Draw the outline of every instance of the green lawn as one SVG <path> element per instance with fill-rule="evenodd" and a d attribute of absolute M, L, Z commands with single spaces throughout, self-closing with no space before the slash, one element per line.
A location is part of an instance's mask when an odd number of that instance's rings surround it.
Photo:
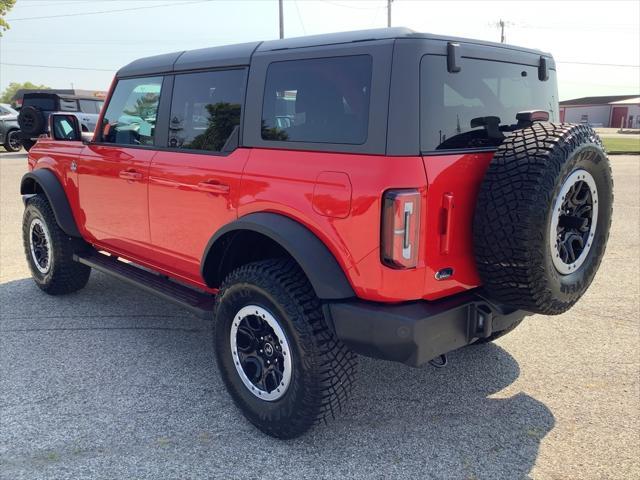
<path fill-rule="evenodd" d="M 640 152 L 640 136 L 634 135 L 630 138 L 608 137 L 602 137 L 602 140 L 607 151 L 618 152 Z"/>

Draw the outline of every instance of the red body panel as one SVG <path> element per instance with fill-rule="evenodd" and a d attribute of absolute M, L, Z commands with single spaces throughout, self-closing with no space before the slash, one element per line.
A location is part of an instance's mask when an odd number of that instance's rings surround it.
<path fill-rule="evenodd" d="M 145 258 L 150 241 L 147 193 L 150 162 L 155 152 L 147 149 L 116 147 L 97 145 L 89 145 L 82 152 L 78 161 L 79 202 L 84 218 L 84 231 L 93 240 L 131 254 L 139 258 Z"/>
<path fill-rule="evenodd" d="M 220 227 L 240 216 L 263 211 L 281 213 L 305 225 L 329 248 L 345 272 L 358 298 L 386 302 L 439 298 L 480 285 L 472 250 L 472 218 L 479 187 L 492 153 L 403 157 L 266 149 L 238 149 L 228 156 L 92 145 L 84 146 L 78 142 L 59 142 L 42 140 L 30 152 L 30 166 L 37 168 L 51 168 L 63 182 L 81 233 L 96 246 L 198 287 L 205 287 L 199 272 L 201 259 L 208 241 Z M 422 198 L 419 258 L 417 268 L 404 270 L 386 267 L 380 260 L 381 201 L 385 190 L 398 188 L 418 188 Z M 453 276 L 444 280 L 436 280 L 435 273 L 442 268 L 453 268 Z M 70 165 L 75 158 L 78 163 L 77 173 L 71 172 Z M 142 175 L 129 178 L 125 172 L 134 172 Z"/>
<path fill-rule="evenodd" d="M 425 252 L 427 265 L 425 275 L 424 298 L 433 299 L 456 293 L 480 285 L 480 280 L 477 272 L 473 250 L 473 241 L 472 226 L 477 197 L 481 183 L 487 168 L 493 156 L 492 152 L 485 153 L 427 156 L 423 157 L 429 188 L 427 199 L 426 242 Z M 435 273 L 444 268 L 453 268 L 453 274 L 449 279 L 436 280 Z"/>
<path fill-rule="evenodd" d="M 220 156 L 195 153 L 157 152 L 151 163 L 148 198 L 149 204 L 149 218 L 151 233 L 151 256 L 156 263 L 193 281 L 202 282 L 200 274 L 200 264 L 207 244 L 213 234 L 224 225 L 236 219 L 237 215 L 237 200 L 240 190 L 241 174 L 249 153 L 247 149 L 238 149 L 227 156 Z"/>
<path fill-rule="evenodd" d="M 258 211 L 273 211 L 290 216 L 310 228 L 331 250 L 345 271 L 357 295 L 364 299 L 390 302 L 420 299 L 434 299 L 477 286 L 479 282 L 473 256 L 471 228 L 473 211 L 479 186 L 492 154 L 445 155 L 421 158 L 417 157 L 393 157 L 259 149 L 253 149 L 243 175 L 242 192 L 239 202 L 239 216 Z M 384 266 L 380 259 L 381 199 L 384 191 L 395 188 L 417 188 L 422 191 L 426 208 L 422 209 L 420 252 L 417 269 L 397 270 Z M 440 251 L 441 234 L 442 198 L 445 192 L 453 192 L 454 204 L 451 215 L 448 253 Z M 319 189 L 318 182 L 328 178 L 334 180 L 323 191 L 322 205 L 341 213 L 332 217 L 319 212 L 314 194 Z M 435 281 L 435 272 L 444 267 L 454 268 L 454 274 L 449 280 Z M 351 207 L 348 216 L 344 218 L 346 181 L 348 177 L 352 192 Z"/>
<path fill-rule="evenodd" d="M 36 146 L 29 151 L 28 162 L 29 170 L 44 168 L 51 170 L 60 181 L 64 188 L 72 209 L 76 223 L 80 228 L 84 223 L 84 218 L 81 214 L 78 203 L 78 184 L 77 173 L 72 171 L 70 167 L 72 162 L 77 160 L 81 152 L 86 146 L 81 142 L 61 142 L 44 138 L 39 140 Z"/>

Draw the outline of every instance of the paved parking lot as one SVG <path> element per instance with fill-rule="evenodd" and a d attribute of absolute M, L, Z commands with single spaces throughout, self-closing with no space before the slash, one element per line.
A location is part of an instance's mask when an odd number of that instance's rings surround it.
<path fill-rule="evenodd" d="M 450 355 L 450 367 L 415 369 L 362 358 L 355 396 L 346 411 L 331 425 L 319 427 L 301 439 L 283 442 L 264 436 L 244 420 L 225 392 L 212 355 L 211 326 L 166 302 L 94 272 L 86 289 L 70 296 L 54 298 L 41 293 L 30 280 L 22 250 L 20 234 L 22 207 L 18 192 L 19 179 L 26 169 L 25 155 L 0 154 L 0 479 L 162 478 L 342 478 L 563 479 L 640 478 L 640 314 L 639 310 L 640 156 L 612 156 L 615 181 L 615 213 L 612 235 L 605 261 L 591 289 L 572 312 L 556 317 L 533 316 L 513 333 L 491 345 L 467 348 Z"/>

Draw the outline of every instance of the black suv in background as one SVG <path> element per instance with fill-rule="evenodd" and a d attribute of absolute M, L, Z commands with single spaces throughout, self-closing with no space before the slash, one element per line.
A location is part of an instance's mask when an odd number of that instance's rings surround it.
<path fill-rule="evenodd" d="M 101 109 L 104 103 L 101 99 L 54 93 L 24 93 L 22 106 L 18 118 L 18 123 L 20 127 L 20 138 L 25 149 L 29 150 L 35 143 L 38 136 L 48 131 L 48 118 L 51 113 L 60 112 L 75 114 L 83 132 L 92 132 L 95 128 Z"/>

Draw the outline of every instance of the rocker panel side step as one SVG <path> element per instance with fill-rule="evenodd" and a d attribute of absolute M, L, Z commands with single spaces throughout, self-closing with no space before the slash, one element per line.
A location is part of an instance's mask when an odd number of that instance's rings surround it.
<path fill-rule="evenodd" d="M 143 269 L 134 265 L 120 261 L 115 257 L 99 253 L 80 255 L 74 255 L 74 260 L 101 272 L 111 275 L 119 279 L 185 307 L 201 318 L 211 320 L 215 301 L 215 296 L 178 283 L 160 275 Z"/>

